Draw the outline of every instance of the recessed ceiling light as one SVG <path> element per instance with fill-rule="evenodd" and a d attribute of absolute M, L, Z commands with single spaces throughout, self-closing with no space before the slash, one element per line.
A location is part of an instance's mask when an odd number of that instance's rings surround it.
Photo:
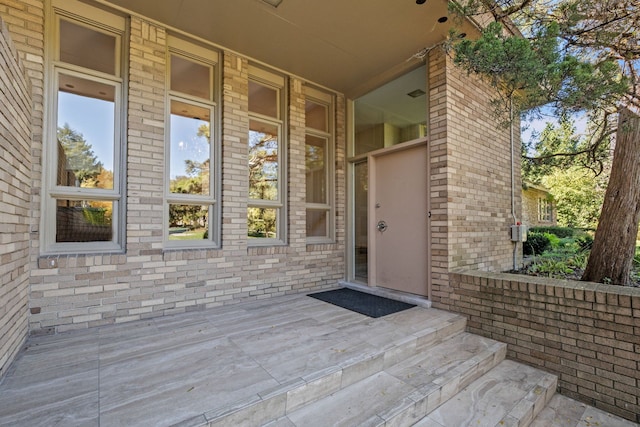
<path fill-rule="evenodd" d="M 408 93 L 407 95 L 413 98 L 416 98 L 426 94 L 427 93 L 423 90 L 421 89 L 417 89 Z"/>
<path fill-rule="evenodd" d="M 283 0 L 261 0 L 264 2 L 276 8 L 281 4 Z"/>
<path fill-rule="evenodd" d="M 437 19 L 439 20 L 436 20 L 440 23 L 443 23 L 447 21 L 448 19 L 448 17 L 444 16 Z"/>
<path fill-rule="evenodd" d="M 425 3 L 427 1 L 425 0 L 416 0 L 416 4 L 421 5 Z"/>

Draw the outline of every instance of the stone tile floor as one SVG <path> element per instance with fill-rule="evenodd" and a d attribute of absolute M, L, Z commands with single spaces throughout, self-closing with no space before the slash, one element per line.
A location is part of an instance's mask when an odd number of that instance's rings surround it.
<path fill-rule="evenodd" d="M 375 320 L 302 295 L 293 295 L 177 315 L 54 335 L 30 338 L 0 384 L 0 426 L 169 426 L 181 423 L 192 424 L 204 415 L 219 412 L 238 401 L 246 401 L 315 373 L 371 354 L 431 324 L 435 326 L 455 318 L 455 314 L 418 307 Z M 565 417 L 562 408 L 547 408 L 545 421 Z M 635 424 L 600 424 L 623 427 Z M 544 419 L 534 426 L 563 424 L 545 424 Z"/>

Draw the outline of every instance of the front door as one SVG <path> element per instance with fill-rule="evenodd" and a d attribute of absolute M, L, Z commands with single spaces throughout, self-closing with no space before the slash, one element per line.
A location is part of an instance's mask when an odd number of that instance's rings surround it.
<path fill-rule="evenodd" d="M 387 288 L 429 297 L 429 279 L 428 186 L 428 144 L 424 141 L 416 144 L 399 145 L 387 150 L 382 150 L 372 153 L 369 157 L 369 245 L 370 249 L 369 268 L 369 285 Z"/>

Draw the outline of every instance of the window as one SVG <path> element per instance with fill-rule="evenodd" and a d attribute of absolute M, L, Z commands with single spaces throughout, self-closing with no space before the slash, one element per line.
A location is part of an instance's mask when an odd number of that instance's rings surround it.
<path fill-rule="evenodd" d="M 334 152 L 333 125 L 334 110 L 333 97 L 329 94 L 307 87 L 305 91 L 306 96 L 305 107 L 305 121 L 306 125 L 305 148 L 306 194 L 306 234 L 308 243 L 315 243 L 332 242 L 334 225 L 332 205 L 333 198 L 333 176 Z"/>
<path fill-rule="evenodd" d="M 553 220 L 552 213 L 553 207 L 552 203 L 549 199 L 540 197 L 542 198 L 538 198 L 538 220 L 542 222 L 550 222 Z"/>
<path fill-rule="evenodd" d="M 165 208 L 165 247 L 173 248 L 217 246 L 219 233 L 218 175 L 218 140 L 216 122 L 216 68 L 218 57 L 216 52 L 171 36 L 167 39 L 169 44 L 168 61 L 169 67 L 168 78 L 169 94 L 167 128 L 167 140 L 165 153 L 166 165 Z"/>
<path fill-rule="evenodd" d="M 124 151 L 122 124 L 123 84 L 121 68 L 122 37 L 126 28 L 122 18 L 74 1 L 55 2 L 52 22 L 55 34 L 51 66 L 50 103 L 48 107 L 48 119 L 45 156 L 45 175 L 48 183 L 44 188 L 42 248 L 44 253 L 85 253 L 121 250 L 124 237 L 122 202 L 121 155 Z M 88 15 L 80 22 L 57 5 Z"/>
<path fill-rule="evenodd" d="M 248 203 L 248 236 L 252 245 L 285 243 L 286 210 L 285 206 L 286 184 L 284 171 L 286 147 L 283 129 L 284 123 L 284 101 L 285 82 L 284 78 L 255 67 L 250 67 L 249 92 L 248 102 L 249 106 L 248 172 L 249 176 Z"/>

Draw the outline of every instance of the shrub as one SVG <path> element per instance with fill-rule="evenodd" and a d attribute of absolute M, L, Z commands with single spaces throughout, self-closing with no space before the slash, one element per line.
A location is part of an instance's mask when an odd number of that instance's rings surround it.
<path fill-rule="evenodd" d="M 530 230 L 531 232 L 540 233 L 547 233 L 552 234 L 560 238 L 565 238 L 574 236 L 576 230 L 568 227 L 550 226 L 545 227 L 541 226 L 536 227 L 531 227 Z"/>
<path fill-rule="evenodd" d="M 538 255 L 542 253 L 550 247 L 551 243 L 548 237 L 541 233 L 533 232 L 530 231 L 527 236 L 527 241 L 523 243 L 523 251 L 524 255 Z"/>
<path fill-rule="evenodd" d="M 593 245 L 594 240 L 592 236 L 587 234 L 584 234 L 577 239 L 576 242 L 581 251 L 590 251 Z"/>

